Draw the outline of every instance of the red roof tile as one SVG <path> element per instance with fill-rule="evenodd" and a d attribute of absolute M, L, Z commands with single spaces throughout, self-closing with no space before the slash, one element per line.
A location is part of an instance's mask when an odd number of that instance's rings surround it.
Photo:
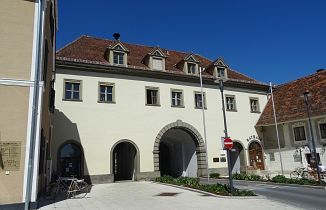
<path fill-rule="evenodd" d="M 56 56 L 58 60 L 68 60 L 78 62 L 89 62 L 104 65 L 111 65 L 106 59 L 104 55 L 107 47 L 111 45 L 114 41 L 112 40 L 102 39 L 86 36 L 81 36 L 58 51 Z M 122 42 L 123 45 L 128 48 L 129 52 L 128 57 L 128 65 L 131 66 L 139 67 L 143 69 L 149 69 L 142 61 L 145 56 L 152 51 L 156 47 L 151 47 L 147 46 L 132 44 Z M 184 72 L 176 67 L 176 63 L 177 64 L 186 57 L 189 53 L 180 52 L 172 50 L 162 49 L 162 50 L 167 56 L 165 61 L 166 71 L 179 74 L 184 74 Z M 253 83 L 260 83 L 255 80 L 232 69 L 228 69 L 228 78 L 240 81 L 248 82 Z M 199 67 L 207 67 L 213 62 L 208 59 L 196 54 L 194 55 L 199 61 Z M 212 76 L 211 72 L 205 74 L 205 76 Z"/>
<path fill-rule="evenodd" d="M 311 106 L 311 116 L 317 116 L 326 115 L 326 70 L 324 70 L 308 76 L 276 87 L 276 89 L 274 92 L 274 100 L 277 119 L 278 123 L 307 118 L 307 114 L 304 102 L 302 95 L 307 89 L 311 95 L 309 99 Z M 274 120 L 271 97 L 266 106 L 257 123 L 257 125 L 265 125 L 274 124 Z"/>

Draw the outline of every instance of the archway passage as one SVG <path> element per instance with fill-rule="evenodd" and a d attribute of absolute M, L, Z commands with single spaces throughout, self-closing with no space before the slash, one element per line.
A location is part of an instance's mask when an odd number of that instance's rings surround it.
<path fill-rule="evenodd" d="M 245 159 L 245 154 L 243 146 L 238 142 L 233 142 L 233 150 L 232 148 L 230 155 L 232 172 L 233 174 L 243 172 L 245 171 L 245 164 L 246 166 Z"/>
<path fill-rule="evenodd" d="M 251 166 L 255 169 L 265 170 L 264 169 L 264 157 L 261 145 L 258 142 L 254 141 L 255 142 L 251 142 L 249 146 L 249 156 L 250 166 Z"/>
<path fill-rule="evenodd" d="M 113 151 L 113 165 L 114 181 L 127 180 L 134 180 L 135 172 L 136 161 L 136 157 L 137 151 L 134 145 L 128 142 L 121 142 L 116 145 Z"/>
<path fill-rule="evenodd" d="M 175 177 L 185 176 L 190 177 L 197 177 L 197 172 L 196 139 L 190 134 L 184 130 L 179 128 L 172 128 L 165 132 L 161 139 L 159 149 L 159 167 L 161 174 L 161 176 L 165 175 L 169 175 Z"/>
<path fill-rule="evenodd" d="M 59 148 L 58 161 L 58 170 L 61 176 L 70 176 L 81 177 L 82 175 L 82 151 L 80 147 L 77 144 L 73 143 L 66 143 Z"/>

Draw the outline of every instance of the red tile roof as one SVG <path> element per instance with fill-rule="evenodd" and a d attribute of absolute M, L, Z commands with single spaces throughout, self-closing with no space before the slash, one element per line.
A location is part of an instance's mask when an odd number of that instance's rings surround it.
<path fill-rule="evenodd" d="M 285 122 L 307 118 L 307 114 L 304 102 L 302 95 L 307 89 L 311 95 L 309 99 L 311 106 L 311 116 L 317 116 L 326 115 L 326 70 L 323 70 L 308 76 L 276 87 L 276 89 L 274 92 L 274 100 L 277 119 L 278 123 Z M 274 119 L 272 107 L 272 102 L 270 98 L 261 115 L 256 125 L 267 125 L 274 124 Z"/>
<path fill-rule="evenodd" d="M 90 63 L 104 65 L 111 65 L 106 59 L 104 55 L 107 47 L 111 45 L 114 41 L 113 40 L 101 39 L 88 36 L 81 36 L 58 51 L 57 52 L 56 59 L 59 60 L 70 61 L 82 63 Z M 128 57 L 128 65 L 146 70 L 150 70 L 142 61 L 145 56 L 152 51 L 156 47 L 151 47 L 147 46 L 132 44 L 122 42 L 123 45 L 128 48 L 129 52 Z M 167 72 L 179 74 L 186 74 L 175 66 L 175 65 L 185 58 L 189 53 L 175 51 L 173 50 L 162 49 L 163 52 L 168 56 L 165 61 L 166 69 Z M 228 69 L 228 78 L 241 82 L 261 83 L 251 78 L 232 69 Z M 199 67 L 207 67 L 213 62 L 208 59 L 196 54 L 194 55 L 199 61 Z M 213 77 L 211 72 L 207 72 L 203 75 L 207 77 Z"/>

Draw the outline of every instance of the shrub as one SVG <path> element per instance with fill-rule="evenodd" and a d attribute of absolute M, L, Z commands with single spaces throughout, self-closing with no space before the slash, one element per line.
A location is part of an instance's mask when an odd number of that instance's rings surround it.
<path fill-rule="evenodd" d="M 287 183 L 287 178 L 284 176 L 282 175 L 278 175 L 272 178 L 272 182 L 281 183 Z"/>
<path fill-rule="evenodd" d="M 176 178 L 176 183 L 181 185 L 192 186 L 190 187 L 197 186 L 199 185 L 199 180 L 197 178 L 185 177 L 181 177 L 177 179 Z"/>
<path fill-rule="evenodd" d="M 168 183 L 173 183 L 174 182 L 174 178 L 171 176 L 163 176 L 162 177 L 158 177 L 154 180 L 157 182 Z"/>
<path fill-rule="evenodd" d="M 218 173 L 210 173 L 210 177 L 213 178 L 218 178 L 216 179 L 220 178 L 220 174 Z"/>

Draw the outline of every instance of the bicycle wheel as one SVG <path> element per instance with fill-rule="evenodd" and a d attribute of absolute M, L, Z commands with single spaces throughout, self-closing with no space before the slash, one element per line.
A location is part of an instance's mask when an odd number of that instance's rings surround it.
<path fill-rule="evenodd" d="M 308 171 L 303 171 L 301 175 L 301 178 L 304 179 L 308 179 L 309 177 Z"/>
<path fill-rule="evenodd" d="M 298 179 L 299 177 L 299 173 L 295 171 L 294 171 L 290 173 L 290 178 L 293 179 Z"/>

